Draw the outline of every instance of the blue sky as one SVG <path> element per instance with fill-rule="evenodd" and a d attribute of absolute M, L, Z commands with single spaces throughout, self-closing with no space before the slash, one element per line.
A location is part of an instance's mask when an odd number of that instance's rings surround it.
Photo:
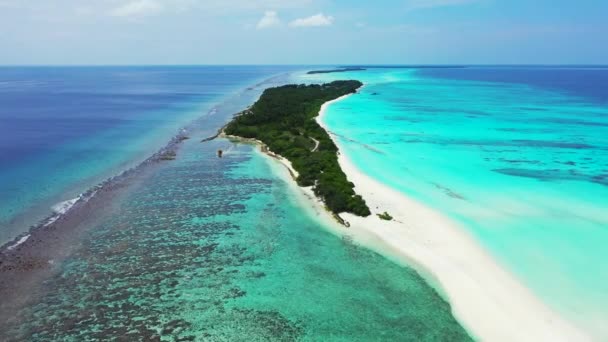
<path fill-rule="evenodd" d="M 0 64 L 306 64 L 449 64 L 456 63 L 479 64 L 608 64 L 608 1 L 604 0 L 365 0 L 226 0 L 220 1 L 192 0 L 0 0 Z"/>

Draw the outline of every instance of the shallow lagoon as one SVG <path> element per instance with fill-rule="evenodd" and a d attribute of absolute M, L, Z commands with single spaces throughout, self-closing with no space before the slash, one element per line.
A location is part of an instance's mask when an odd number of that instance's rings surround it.
<path fill-rule="evenodd" d="M 131 339 L 194 340 L 232 341 L 239 340 L 324 340 L 429 340 L 469 340 L 468 336 L 451 315 L 449 305 L 411 269 L 404 268 L 370 251 L 332 234 L 302 210 L 288 185 L 272 171 L 272 160 L 254 152 L 250 145 L 234 145 L 224 140 L 202 144 L 191 138 L 184 146 L 177 159 L 164 165 L 133 187 L 121 201 L 121 205 L 108 212 L 83 238 L 81 244 L 61 266 L 56 274 L 35 291 L 29 306 L 20 312 L 11 329 L 3 329 L 4 339 L 67 340 L 75 341 L 124 337 Z M 222 159 L 217 158 L 215 152 L 219 147 L 227 151 Z"/>

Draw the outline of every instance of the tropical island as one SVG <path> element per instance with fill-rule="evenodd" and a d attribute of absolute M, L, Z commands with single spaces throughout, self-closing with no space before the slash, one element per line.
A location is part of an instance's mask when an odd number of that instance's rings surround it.
<path fill-rule="evenodd" d="M 234 118 L 223 130 L 226 135 L 259 140 L 272 152 L 288 159 L 297 173 L 296 182 L 303 187 L 313 186 L 313 191 L 325 204 L 328 209 L 335 214 L 346 212 L 365 217 L 371 214 L 370 210 L 362 197 L 354 192 L 354 183 L 349 181 L 338 163 L 338 149 L 327 132 L 314 120 L 324 103 L 355 92 L 362 86 L 361 82 L 354 80 L 347 81 L 336 81 L 321 85 L 289 85 L 266 89 L 258 100 L 250 108 Z"/>

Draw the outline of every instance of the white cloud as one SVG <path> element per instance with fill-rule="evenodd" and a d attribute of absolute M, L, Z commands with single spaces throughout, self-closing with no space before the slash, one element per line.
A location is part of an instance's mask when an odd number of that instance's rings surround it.
<path fill-rule="evenodd" d="M 329 26 L 333 24 L 334 18 L 333 16 L 326 16 L 322 13 L 320 13 L 309 17 L 296 19 L 288 24 L 292 27 L 302 27 Z"/>
<path fill-rule="evenodd" d="M 195 10 L 202 14 L 215 15 L 230 15 L 236 13 L 245 13 L 249 14 L 253 12 L 264 11 L 270 9 L 274 10 L 293 9 L 303 9 L 308 7 L 314 0 L 153 0 L 161 5 L 166 12 L 179 12 L 185 10 Z M 117 0 L 105 0 L 108 1 L 119 1 Z M 72 2 L 77 0 L 68 0 Z"/>
<path fill-rule="evenodd" d="M 163 5 L 155 0 L 134 0 L 116 8 L 112 10 L 110 14 L 114 16 L 121 17 L 125 17 L 134 18 L 152 15 L 157 14 L 163 10 Z"/>
<path fill-rule="evenodd" d="M 281 25 L 281 21 L 276 11 L 266 11 L 263 16 L 259 21 L 257 24 L 256 28 L 258 29 L 262 29 L 274 27 L 279 26 Z"/>

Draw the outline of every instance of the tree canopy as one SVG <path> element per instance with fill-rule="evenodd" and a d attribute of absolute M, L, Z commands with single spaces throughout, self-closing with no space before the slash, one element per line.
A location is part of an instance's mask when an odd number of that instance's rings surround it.
<path fill-rule="evenodd" d="M 289 85 L 266 89 L 253 106 L 230 122 L 225 129 L 225 134 L 257 139 L 266 144 L 271 151 L 288 159 L 299 174 L 297 180 L 299 186 L 312 186 L 315 194 L 322 199 L 328 208 L 335 213 L 348 212 L 361 216 L 370 216 L 370 210 L 361 196 L 355 193 L 353 183 L 348 181 L 338 162 L 337 155 L 338 149 L 328 134 L 314 119 L 318 114 L 323 103 L 355 92 L 363 84 L 358 81 L 350 80 L 348 81 L 336 81 L 321 85 Z"/>

